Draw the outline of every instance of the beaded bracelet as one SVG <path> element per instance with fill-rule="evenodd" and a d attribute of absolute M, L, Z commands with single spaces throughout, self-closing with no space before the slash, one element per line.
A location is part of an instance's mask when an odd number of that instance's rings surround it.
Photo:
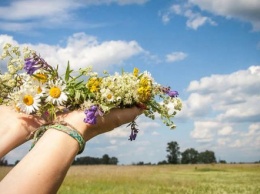
<path fill-rule="evenodd" d="M 38 128 L 35 133 L 34 135 L 33 142 L 31 148 L 32 149 L 40 138 L 42 137 L 45 132 L 49 129 L 55 129 L 59 131 L 63 132 L 67 134 L 73 138 L 78 142 L 79 146 L 79 150 L 78 154 L 82 153 L 85 147 L 85 141 L 81 134 L 70 125 L 67 123 L 63 121 L 62 122 L 51 125 L 44 125 Z M 71 127 L 64 126 L 67 125 Z"/>

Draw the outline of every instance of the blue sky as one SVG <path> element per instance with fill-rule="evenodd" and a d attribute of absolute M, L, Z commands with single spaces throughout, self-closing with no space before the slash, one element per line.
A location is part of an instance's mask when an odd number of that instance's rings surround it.
<path fill-rule="evenodd" d="M 90 65 L 97 71 L 107 70 L 111 73 L 120 72 L 122 68 L 126 71 L 132 71 L 133 67 L 137 67 L 142 71 L 148 70 L 158 83 L 179 91 L 180 97 L 183 101 L 183 110 L 174 118 L 178 128 L 173 131 L 167 128 L 157 119 L 153 121 L 142 116 L 138 120 L 140 131 L 136 141 L 132 142 L 128 141 L 129 130 L 124 126 L 120 127 L 109 133 L 97 137 L 88 142 L 82 156 L 86 155 L 96 157 L 100 157 L 104 154 L 117 157 L 122 165 L 140 161 L 156 163 L 166 159 L 166 146 L 169 141 L 178 141 L 181 151 L 190 148 L 194 148 L 199 151 L 211 150 L 215 152 L 217 158 L 231 162 L 251 162 L 260 160 L 260 110 L 257 106 L 260 100 L 260 0 L 166 0 L 162 1 L 156 0 L 79 0 L 75 1 L 69 0 L 1 0 L 0 5 L 0 48 L 7 42 L 22 46 L 26 45 L 37 51 L 50 64 L 64 67 L 69 60 L 74 69 Z M 28 152 L 30 143 L 26 143 L 9 153 L 6 157 L 10 162 L 20 159 Z M 5 72 L 5 64 L 0 63 L 1 70 Z"/>

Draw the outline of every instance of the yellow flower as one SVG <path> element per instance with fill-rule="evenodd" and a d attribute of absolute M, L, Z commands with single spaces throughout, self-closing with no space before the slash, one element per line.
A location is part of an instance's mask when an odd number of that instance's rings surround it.
<path fill-rule="evenodd" d="M 37 73 L 36 72 L 35 77 L 38 81 L 42 83 L 46 83 L 48 78 L 46 74 L 42 73 Z"/>
<path fill-rule="evenodd" d="M 86 87 L 91 91 L 89 92 L 95 93 L 93 92 L 98 92 L 99 90 L 102 79 L 97 77 L 91 77 L 88 81 L 86 85 Z"/>
<path fill-rule="evenodd" d="M 142 77 L 140 80 L 139 85 L 139 87 L 137 91 L 139 98 L 140 102 L 146 102 L 151 98 L 152 92 L 152 88 L 151 84 L 152 84 L 150 80 L 146 77 Z"/>
<path fill-rule="evenodd" d="M 134 68 L 133 73 L 134 76 L 137 77 L 139 72 L 139 69 L 138 68 Z"/>

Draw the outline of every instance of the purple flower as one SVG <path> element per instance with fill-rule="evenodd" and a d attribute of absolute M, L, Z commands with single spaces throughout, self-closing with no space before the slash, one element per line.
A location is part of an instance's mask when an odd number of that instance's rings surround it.
<path fill-rule="evenodd" d="M 33 57 L 29 58 L 27 58 L 25 59 L 25 63 L 24 68 L 26 72 L 30 75 L 31 75 L 37 70 L 41 68 L 53 70 L 53 68 L 45 62 L 45 60 L 36 54 L 34 54 Z"/>
<path fill-rule="evenodd" d="M 98 107 L 94 105 L 92 106 L 88 109 L 86 109 L 84 113 L 85 113 L 86 117 L 84 118 L 84 122 L 87 123 L 92 124 L 96 124 L 96 117 L 98 113 Z"/>
<path fill-rule="evenodd" d="M 26 72 L 30 75 L 31 75 L 37 70 L 43 66 L 39 64 L 38 63 L 34 58 L 26 58 L 25 60 L 25 64 L 24 68 Z"/>
<path fill-rule="evenodd" d="M 129 137 L 130 142 L 131 141 L 136 139 L 138 131 L 138 129 L 133 129 L 132 128 L 131 133 Z"/>
<path fill-rule="evenodd" d="M 176 97 L 180 94 L 176 91 L 168 91 L 167 94 L 171 97 Z"/>

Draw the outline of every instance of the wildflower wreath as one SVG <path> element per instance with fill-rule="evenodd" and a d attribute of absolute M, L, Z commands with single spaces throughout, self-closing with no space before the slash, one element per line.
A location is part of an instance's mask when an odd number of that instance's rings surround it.
<path fill-rule="evenodd" d="M 0 72 L 0 104 L 4 104 L 14 107 L 18 112 L 22 112 L 28 114 L 34 114 L 40 116 L 49 122 L 54 121 L 58 112 L 62 112 L 65 109 L 70 110 L 83 109 L 86 116 L 84 120 L 84 123 L 95 124 L 98 115 L 102 116 L 114 108 L 125 108 L 135 106 L 145 109 L 144 114 L 151 119 L 155 119 L 155 115 L 159 114 L 163 122 L 172 129 L 176 127 L 172 119 L 177 112 L 181 110 L 182 105 L 181 101 L 178 97 L 178 92 L 170 90 L 170 87 L 164 87 L 154 81 L 150 73 L 146 71 L 141 73 L 136 67 L 131 73 L 126 72 L 118 73 L 111 75 L 104 71 L 104 76 L 99 76 L 97 72 L 93 72 L 91 67 L 82 68 L 77 71 L 72 70 L 68 62 L 65 74 L 60 77 L 57 65 L 56 69 L 50 65 L 34 51 L 27 47 L 21 48 L 8 43 L 4 45 L 1 59 L 7 61 L 7 72 Z M 138 132 L 135 121 L 129 124 L 131 128 L 130 140 L 134 140 Z M 170 111 L 173 107 L 174 111 Z"/>

